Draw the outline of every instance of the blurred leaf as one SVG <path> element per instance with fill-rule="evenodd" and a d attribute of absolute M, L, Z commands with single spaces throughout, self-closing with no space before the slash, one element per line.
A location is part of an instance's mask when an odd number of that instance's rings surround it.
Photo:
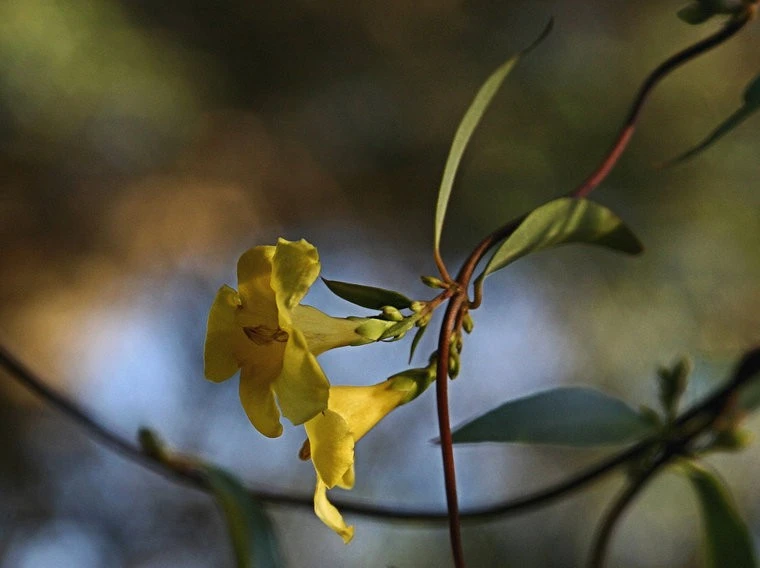
<path fill-rule="evenodd" d="M 501 244 L 493 255 L 480 278 L 484 277 L 506 266 L 521 257 L 533 252 L 573 242 L 592 244 L 607 247 L 630 254 L 640 253 L 644 248 L 638 239 L 624 223 L 607 208 L 585 199 L 567 198 L 559 198 L 543 205 L 531 212 L 511 235 Z"/>
<path fill-rule="evenodd" d="M 260 502 L 251 496 L 242 484 L 233 476 L 221 469 L 205 464 L 200 464 L 199 468 L 206 478 L 225 516 L 233 545 L 237 568 L 276 568 L 282 565 L 272 525 Z"/>
<path fill-rule="evenodd" d="M 404 309 L 409 308 L 412 302 L 409 298 L 397 292 L 380 288 L 338 281 L 330 280 L 322 278 L 327 287 L 335 294 L 343 299 L 355 304 L 366 308 L 379 310 L 386 306 L 390 306 L 400 309 Z"/>
<path fill-rule="evenodd" d="M 736 13 L 742 8 L 742 4 L 741 0 L 695 0 L 677 12 L 678 17 L 683 21 L 692 25 L 697 25 L 703 23 L 715 15 Z"/>
<path fill-rule="evenodd" d="M 628 443 L 653 433 L 655 427 L 649 419 L 620 400 L 593 389 L 582 387 L 563 387 L 542 392 L 523 398 L 510 401 L 455 430 L 453 437 L 454 443 L 499 442 L 560 445 L 578 447 L 585 447 Z"/>
<path fill-rule="evenodd" d="M 683 154 L 664 163 L 661 167 L 669 167 L 683 162 L 693 157 L 707 149 L 725 135 L 738 126 L 756 111 L 760 108 L 760 74 L 751 81 L 747 87 L 744 94 L 744 105 L 731 115 L 700 143 Z"/>
<path fill-rule="evenodd" d="M 553 20 L 550 21 L 537 40 L 504 63 L 491 75 L 481 87 L 461 121 L 455 134 L 445 166 L 438 194 L 435 216 L 434 241 L 434 250 L 439 251 L 442 230 L 447 207 L 456 174 L 463 155 L 470 139 L 494 96 L 507 76 L 519 60 L 523 56 L 533 49 L 546 37 L 553 27 Z"/>
<path fill-rule="evenodd" d="M 706 566 L 710 568 L 730 567 L 735 568 L 752 568 L 757 566 L 751 537 L 747 527 L 737 511 L 729 492 L 717 475 L 694 461 L 683 461 L 675 470 L 684 474 L 690 481 L 698 496 L 702 512 L 706 553 Z"/>
<path fill-rule="evenodd" d="M 709 11 L 698 2 L 694 2 L 682 8 L 677 12 L 677 16 L 683 21 L 692 25 L 697 25 L 706 21 L 714 15 L 711 11 Z"/>
<path fill-rule="evenodd" d="M 409 362 L 413 359 L 414 354 L 421 339 L 427 329 L 428 326 L 421 326 L 417 331 L 412 341 L 410 349 Z"/>

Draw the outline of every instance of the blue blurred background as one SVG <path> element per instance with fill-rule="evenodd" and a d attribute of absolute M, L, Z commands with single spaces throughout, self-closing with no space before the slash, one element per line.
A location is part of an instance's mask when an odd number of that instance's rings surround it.
<path fill-rule="evenodd" d="M 534 39 L 552 15 L 556 30 L 511 76 L 473 139 L 455 189 L 444 239 L 445 256 L 453 268 L 486 231 L 578 184 L 607 150 L 641 80 L 661 59 L 712 31 L 718 22 L 692 28 L 675 18 L 680 1 L 598 2 L 452 0 L 264 3 L 238 0 L 204 3 L 97 0 L 7 0 L 0 5 L 0 339 L 32 367 L 111 429 L 132 440 L 140 426 L 152 427 L 174 448 L 221 464 L 254 486 L 309 496 L 314 483 L 312 466 L 296 459 L 303 428 L 287 428 L 283 439 L 266 440 L 251 428 L 237 400 L 237 380 L 214 386 L 203 379 L 202 350 L 207 312 L 218 286 L 235 283 L 235 260 L 250 246 L 303 237 L 319 247 L 325 277 L 394 288 L 421 300 L 431 296 L 417 276 L 432 273 L 432 214 L 443 164 L 459 119 L 482 81 L 498 64 Z M 758 71 L 755 54 L 760 34 L 756 24 L 726 45 L 668 78 L 651 99 L 629 152 L 594 197 L 626 219 L 647 246 L 646 255 L 633 259 L 583 247 L 561 249 L 526 259 L 491 279 L 463 353 L 462 374 L 451 387 L 453 421 L 459 424 L 507 399 L 561 384 L 594 384 L 635 404 L 656 404 L 655 369 L 688 352 L 698 364 L 688 398 L 692 401 L 722 378 L 738 354 L 760 340 L 760 200 L 756 118 L 693 162 L 665 171 L 652 166 L 697 142 L 739 105 L 743 88 Z M 98 446 L 86 433 L 4 376 L 0 389 L 0 568 L 233 566 L 222 518 L 209 497 L 161 477 Z M 470 566 L 572 567 L 583 564 L 597 520 L 623 479 L 613 478 L 536 512 L 464 527 Z M 389 506 L 445 508 L 433 396 L 431 392 L 391 416 L 357 446 L 357 487 L 345 497 Z M 357 537 L 347 547 L 306 509 L 271 508 L 288 567 L 433 567 L 449 565 L 448 535 L 444 526 L 353 518 Z M 651 486 L 619 526 L 611 566 L 698 566 L 698 507 L 684 482 L 665 475 Z M 456 451 L 461 503 L 465 509 L 544 487 L 599 459 L 605 452 L 478 445 Z M 320 360 L 334 384 L 371 384 L 405 368 L 409 341 L 326 353 Z M 760 548 L 759 450 L 752 446 L 746 453 L 712 459 L 730 484 Z M 317 283 L 306 300 L 333 315 L 358 313 Z M 434 349 L 432 332 L 419 347 L 418 364 Z"/>

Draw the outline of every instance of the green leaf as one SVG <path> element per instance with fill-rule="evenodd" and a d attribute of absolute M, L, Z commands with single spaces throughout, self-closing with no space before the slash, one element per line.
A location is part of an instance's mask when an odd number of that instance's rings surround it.
<path fill-rule="evenodd" d="M 703 23 L 713 16 L 715 14 L 708 10 L 698 2 L 694 2 L 682 8 L 677 12 L 677 16 L 683 21 L 692 25 L 697 25 Z"/>
<path fill-rule="evenodd" d="M 706 559 L 705 565 L 710 568 L 728 567 L 735 568 L 753 568 L 757 566 L 751 537 L 746 525 L 739 515 L 729 492 L 717 475 L 694 461 L 683 461 L 676 469 L 688 478 L 698 496 L 702 513 Z"/>
<path fill-rule="evenodd" d="M 322 278 L 327 287 L 336 295 L 354 304 L 370 309 L 379 310 L 386 306 L 390 306 L 400 309 L 405 309 L 410 307 L 412 300 L 397 292 L 380 288 L 326 279 Z"/>
<path fill-rule="evenodd" d="M 629 443 L 653 433 L 655 427 L 649 419 L 620 400 L 594 389 L 582 387 L 561 387 L 510 401 L 456 429 L 452 436 L 455 443 L 498 442 L 588 447 Z"/>
<path fill-rule="evenodd" d="M 202 463 L 199 467 L 209 484 L 219 505 L 224 513 L 234 549 L 237 568 L 276 568 L 282 565 L 272 525 L 260 502 L 254 498 L 236 478 L 224 470 Z"/>
<path fill-rule="evenodd" d="M 506 266 L 521 257 L 533 252 L 573 242 L 592 244 L 607 247 L 630 254 L 639 254 L 643 249 L 642 244 L 627 226 L 610 210 L 589 200 L 572 198 L 560 198 L 540 206 L 529 214 L 518 227 L 499 247 L 489 261 L 480 279 Z"/>
<path fill-rule="evenodd" d="M 434 241 L 435 252 L 439 250 L 441 236 L 444 220 L 454 181 L 460 162 L 472 135 L 482 118 L 491 101 L 507 76 L 522 57 L 538 45 L 546 37 L 553 27 L 553 20 L 550 21 L 537 40 L 504 63 L 489 77 L 481 87 L 461 121 L 454 137 L 445 166 L 439 191 L 435 214 Z"/>
<path fill-rule="evenodd" d="M 705 150 L 742 123 L 760 108 L 760 74 L 752 80 L 745 90 L 744 97 L 744 104 L 732 114 L 701 142 L 681 155 L 668 161 L 661 165 L 661 167 L 669 167 L 683 162 L 697 155 Z"/>
<path fill-rule="evenodd" d="M 418 345 L 428 326 L 422 326 L 418 328 L 418 329 L 413 338 L 410 349 L 409 362 L 410 364 L 413 358 L 413 357 Z"/>

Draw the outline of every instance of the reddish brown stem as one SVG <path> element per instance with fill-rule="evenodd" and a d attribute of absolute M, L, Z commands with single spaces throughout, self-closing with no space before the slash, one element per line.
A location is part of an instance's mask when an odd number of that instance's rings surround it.
<path fill-rule="evenodd" d="M 448 391 L 449 358 L 451 343 L 451 335 L 461 308 L 466 300 L 466 293 L 462 289 L 448 303 L 439 335 L 437 364 L 436 371 L 436 394 L 440 440 L 441 444 L 448 515 L 450 539 L 455 567 L 462 568 L 466 566 L 464 558 L 457 493 L 453 447 L 449 413 Z"/>
<path fill-rule="evenodd" d="M 647 78 L 639 90 L 626 120 L 615 142 L 597 169 L 584 180 L 570 195 L 579 198 L 585 197 L 593 191 L 607 176 L 616 164 L 619 158 L 627 146 L 633 134 L 642 109 L 652 90 L 666 75 L 695 57 L 724 42 L 744 27 L 754 17 L 754 5 L 731 20 L 716 33 L 685 49 L 673 55 L 657 67 Z"/>

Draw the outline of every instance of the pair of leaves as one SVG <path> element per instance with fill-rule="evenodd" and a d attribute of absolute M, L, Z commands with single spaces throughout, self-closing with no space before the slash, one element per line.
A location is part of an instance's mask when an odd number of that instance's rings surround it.
<path fill-rule="evenodd" d="M 743 105 L 731 115 L 714 130 L 703 140 L 695 146 L 679 156 L 663 164 L 664 167 L 672 166 L 683 162 L 701 153 L 742 123 L 760 108 L 760 74 L 749 83 L 745 90 L 743 98 Z"/>

